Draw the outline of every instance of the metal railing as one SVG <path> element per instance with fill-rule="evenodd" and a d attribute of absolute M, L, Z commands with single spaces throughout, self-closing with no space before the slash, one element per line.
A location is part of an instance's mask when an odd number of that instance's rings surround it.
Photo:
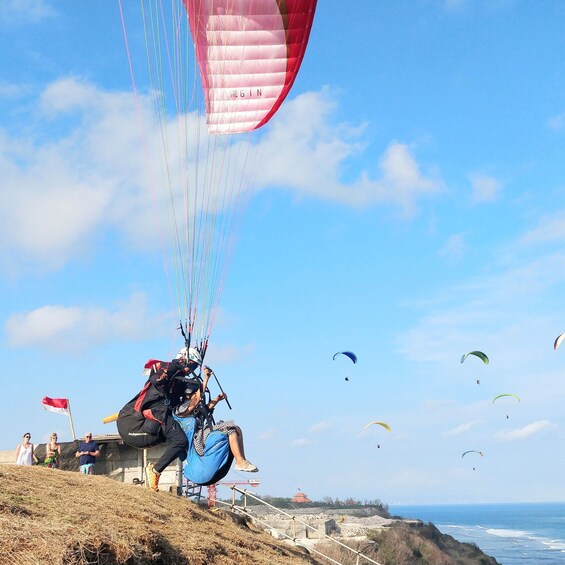
<path fill-rule="evenodd" d="M 232 499 L 231 503 L 219 500 L 216 500 L 216 504 L 222 504 L 228 506 L 234 511 L 239 512 L 249 517 L 254 521 L 272 530 L 276 531 L 278 535 L 290 540 L 296 545 L 305 547 L 296 537 L 296 523 L 301 524 L 307 529 L 315 531 L 319 536 L 339 546 L 356 555 L 356 565 L 360 564 L 362 559 L 374 565 L 382 565 L 382 564 L 343 543 L 327 534 L 320 534 L 319 530 L 299 518 L 280 509 L 259 498 L 254 494 L 244 489 L 231 485 L 232 495 Z M 249 513 L 247 507 L 247 498 L 248 496 L 262 504 L 275 510 L 277 513 L 285 515 L 292 520 L 292 536 L 275 528 L 266 521 Z M 343 565 L 343 564 L 317 550 L 312 547 L 306 547 L 307 550 L 320 556 L 337 565 Z M 243 495 L 243 506 L 236 505 L 235 500 L 236 492 Z"/>

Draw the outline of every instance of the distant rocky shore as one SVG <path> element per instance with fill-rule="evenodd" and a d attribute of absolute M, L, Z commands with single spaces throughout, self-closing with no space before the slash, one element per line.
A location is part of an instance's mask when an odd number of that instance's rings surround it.
<path fill-rule="evenodd" d="M 376 509 L 368 507 L 358 509 L 328 508 L 296 508 L 277 511 L 270 508 L 252 506 L 248 508 L 248 514 L 262 524 L 257 524 L 277 539 L 285 540 L 309 548 L 323 548 L 324 553 L 337 560 L 346 559 L 341 550 L 330 543 L 329 538 L 336 539 L 378 561 L 411 565 L 447 565 L 451 564 L 464 565 L 498 565 L 496 559 L 486 555 L 476 545 L 460 542 L 451 536 L 442 533 L 432 524 L 425 524 L 420 520 L 397 517 L 384 517 L 376 513 Z"/>
<path fill-rule="evenodd" d="M 292 538 L 310 540 L 321 540 L 327 535 L 338 538 L 344 538 L 366 536 L 368 531 L 388 527 L 394 522 L 403 521 L 411 523 L 418 523 L 418 520 L 405 520 L 401 518 L 388 518 L 375 513 L 374 509 L 369 508 L 357 509 L 342 509 L 318 508 L 314 507 L 287 509 L 283 511 L 277 511 L 267 507 L 257 506 L 248 507 L 249 516 L 256 516 L 273 527 L 268 528 L 272 536 L 279 539 Z M 289 515 L 296 517 L 295 521 Z"/>

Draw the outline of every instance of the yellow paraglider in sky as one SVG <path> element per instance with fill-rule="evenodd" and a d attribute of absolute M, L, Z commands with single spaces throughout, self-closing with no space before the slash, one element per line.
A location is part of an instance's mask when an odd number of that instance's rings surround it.
<path fill-rule="evenodd" d="M 374 425 L 379 425 L 383 427 L 388 431 L 390 432 L 391 430 L 390 426 L 384 422 L 376 421 L 372 421 L 367 424 L 364 429 L 367 429 L 369 426 Z"/>
<path fill-rule="evenodd" d="M 371 426 L 374 425 L 379 425 L 381 426 L 389 432 L 391 431 L 391 429 L 389 425 L 387 423 L 379 421 L 372 421 L 365 425 L 364 429 L 366 429 Z M 380 444 L 377 444 L 377 448 L 380 448 Z"/>

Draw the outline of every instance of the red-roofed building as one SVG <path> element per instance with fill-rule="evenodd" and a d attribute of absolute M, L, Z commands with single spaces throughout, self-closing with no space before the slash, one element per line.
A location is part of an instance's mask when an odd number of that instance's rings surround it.
<path fill-rule="evenodd" d="M 293 495 L 292 502 L 299 503 L 307 503 L 312 502 L 307 496 L 307 495 L 301 492 L 297 492 L 294 496 Z"/>

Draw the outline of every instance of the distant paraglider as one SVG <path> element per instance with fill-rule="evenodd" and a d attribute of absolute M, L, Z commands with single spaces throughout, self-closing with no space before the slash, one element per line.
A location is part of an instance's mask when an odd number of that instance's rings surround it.
<path fill-rule="evenodd" d="M 379 425 L 383 427 L 388 431 L 390 432 L 391 430 L 390 426 L 387 423 L 379 421 L 372 421 L 365 425 L 364 430 L 373 425 Z"/>
<path fill-rule="evenodd" d="M 364 429 L 366 429 L 371 426 L 374 425 L 379 425 L 381 426 L 389 432 L 392 431 L 390 427 L 387 423 L 379 421 L 372 421 L 365 425 Z M 380 448 L 380 444 L 377 444 L 377 448 L 381 449 Z"/>
<path fill-rule="evenodd" d="M 349 358 L 355 364 L 357 361 L 357 356 L 355 353 L 348 351 L 344 351 L 342 352 L 338 352 L 334 354 L 333 359 L 334 361 L 338 355 L 343 355 Z"/>
<path fill-rule="evenodd" d="M 342 351 L 335 353 L 333 357 L 334 362 L 338 356 L 342 355 L 348 358 L 355 364 L 357 361 L 357 355 L 354 353 L 350 351 Z M 348 376 L 345 376 L 344 379 L 347 383 L 350 380 Z"/>
<path fill-rule="evenodd" d="M 482 457 L 484 456 L 483 452 L 475 450 L 470 450 L 463 452 L 463 453 L 461 457 L 464 458 L 467 454 L 471 453 L 475 453 L 481 456 Z"/>
<path fill-rule="evenodd" d="M 461 363 L 463 363 L 468 356 L 472 355 L 477 357 L 483 361 L 485 365 L 489 365 L 489 360 L 488 356 L 484 353 L 480 351 L 470 351 L 472 352 L 465 353 L 461 358 Z"/>
<path fill-rule="evenodd" d="M 475 356 L 482 360 L 485 365 L 488 365 L 489 361 L 488 356 L 484 353 L 480 351 L 470 351 L 472 352 L 465 353 L 461 358 L 461 363 L 463 363 L 468 356 L 471 355 Z M 480 379 L 476 378 L 476 384 L 480 386 Z"/>
<path fill-rule="evenodd" d="M 495 396 L 493 399 L 492 402 L 493 403 L 498 399 L 499 399 L 503 397 L 510 397 L 515 398 L 519 403 L 520 401 L 520 399 L 516 394 L 512 393 L 506 393 Z"/>
<path fill-rule="evenodd" d="M 475 450 L 470 450 L 463 452 L 463 453 L 461 457 L 464 458 L 467 454 L 474 453 L 480 455 L 480 457 L 483 457 L 483 452 Z M 474 472 L 476 470 L 474 466 L 473 469 Z"/>
<path fill-rule="evenodd" d="M 516 399 L 519 403 L 520 401 L 520 399 L 516 394 L 512 393 L 503 393 L 505 394 L 501 394 L 494 397 L 492 403 L 494 404 L 496 400 L 497 400 L 504 397 L 510 397 Z M 507 413 L 506 418 L 509 419 L 509 415 Z"/>
<path fill-rule="evenodd" d="M 554 350 L 556 350 L 558 349 L 565 338 L 565 333 L 561 333 L 555 340 L 554 345 Z"/>

